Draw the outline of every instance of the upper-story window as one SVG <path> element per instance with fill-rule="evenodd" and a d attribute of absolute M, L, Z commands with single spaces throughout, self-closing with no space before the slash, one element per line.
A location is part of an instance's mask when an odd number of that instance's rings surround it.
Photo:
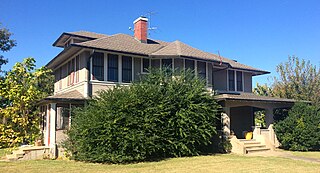
<path fill-rule="evenodd" d="M 206 63 L 204 62 L 198 61 L 197 64 L 197 71 L 200 78 L 205 79 L 206 79 Z"/>
<path fill-rule="evenodd" d="M 146 58 L 142 58 L 142 73 L 148 73 L 148 70 L 150 70 L 150 66 L 151 62 L 150 64 L 150 59 Z"/>
<path fill-rule="evenodd" d="M 107 80 L 109 81 L 118 82 L 118 68 L 119 64 L 118 59 L 118 55 L 112 54 L 108 54 L 108 76 Z"/>
<path fill-rule="evenodd" d="M 241 71 L 237 71 L 236 73 L 237 87 L 237 91 L 243 91 L 243 80 L 242 76 L 243 76 Z"/>
<path fill-rule="evenodd" d="M 103 53 L 95 52 L 93 55 L 92 63 L 93 73 L 92 71 L 93 77 L 94 80 L 99 80 L 103 81 L 104 79 L 104 55 Z"/>
<path fill-rule="evenodd" d="M 75 63 L 75 59 L 72 59 L 72 60 L 68 62 L 68 86 L 71 85 L 75 84 L 74 83 L 74 71 Z"/>
<path fill-rule="evenodd" d="M 80 74 L 80 55 L 77 55 L 75 59 L 75 64 L 76 62 L 75 69 L 76 73 L 75 74 L 75 83 L 78 83 L 79 82 Z"/>
<path fill-rule="evenodd" d="M 228 81 L 229 91 L 243 91 L 243 73 L 241 71 L 229 70 L 228 71 Z"/>
<path fill-rule="evenodd" d="M 171 58 L 169 59 L 162 59 L 162 68 L 165 68 L 163 67 L 168 68 L 172 68 L 172 59 Z"/>
<path fill-rule="evenodd" d="M 129 83 L 132 81 L 132 57 L 126 56 L 122 56 L 122 82 Z"/>
<path fill-rule="evenodd" d="M 191 60 L 185 59 L 185 69 L 187 70 L 188 69 L 193 71 L 195 69 L 195 65 L 194 60 Z"/>

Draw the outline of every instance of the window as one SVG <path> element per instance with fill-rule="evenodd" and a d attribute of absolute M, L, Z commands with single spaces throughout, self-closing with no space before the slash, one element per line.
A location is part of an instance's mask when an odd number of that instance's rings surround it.
<path fill-rule="evenodd" d="M 243 85 L 242 72 L 241 71 L 237 71 L 236 73 L 237 87 L 237 91 L 243 91 Z"/>
<path fill-rule="evenodd" d="M 195 65 L 194 60 L 191 60 L 185 59 L 185 69 L 188 70 L 188 69 L 192 71 L 194 71 L 195 67 Z"/>
<path fill-rule="evenodd" d="M 110 54 L 108 54 L 108 78 L 107 80 L 109 81 L 118 82 L 118 55 Z"/>
<path fill-rule="evenodd" d="M 66 107 L 57 107 L 57 113 L 56 117 L 57 115 L 56 122 L 56 129 L 59 130 L 65 130 L 69 129 L 70 115 L 70 109 Z"/>
<path fill-rule="evenodd" d="M 229 87 L 229 91 L 243 91 L 243 72 L 239 71 L 232 70 L 228 70 L 228 76 L 229 82 L 228 80 Z"/>
<path fill-rule="evenodd" d="M 80 67 L 80 55 L 77 55 L 75 59 L 76 59 L 75 64 L 76 62 L 76 68 L 75 71 L 76 69 L 76 74 L 75 83 L 78 83 L 79 81 Z"/>
<path fill-rule="evenodd" d="M 142 73 L 148 73 L 148 70 L 150 70 L 150 59 L 144 58 L 142 58 Z"/>
<path fill-rule="evenodd" d="M 229 82 L 228 80 L 229 84 L 229 91 L 235 91 L 235 81 L 234 70 L 228 70 L 228 78 Z"/>
<path fill-rule="evenodd" d="M 171 69 L 172 67 L 172 59 L 162 59 L 162 68 L 167 68 Z"/>
<path fill-rule="evenodd" d="M 63 69 L 61 66 L 59 69 L 59 90 L 62 89 L 62 83 L 63 73 Z"/>
<path fill-rule="evenodd" d="M 206 63 L 204 62 L 198 61 L 197 64 L 197 71 L 200 78 L 205 79 L 206 79 Z"/>
<path fill-rule="evenodd" d="M 122 56 L 122 82 L 124 82 L 128 83 L 132 81 L 132 57 L 124 56 Z"/>
<path fill-rule="evenodd" d="M 72 59 L 72 60 L 68 62 L 68 86 L 71 85 L 75 84 L 74 83 L 74 71 L 75 59 Z"/>
<path fill-rule="evenodd" d="M 98 80 L 103 81 L 104 79 L 104 54 L 102 53 L 95 52 L 93 55 L 92 63 L 93 73 L 92 71 L 93 76 L 93 80 Z"/>

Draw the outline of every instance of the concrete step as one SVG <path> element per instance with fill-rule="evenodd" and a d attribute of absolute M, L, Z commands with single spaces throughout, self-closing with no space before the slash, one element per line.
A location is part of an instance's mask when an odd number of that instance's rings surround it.
<path fill-rule="evenodd" d="M 18 158 L 23 158 L 23 157 L 25 154 L 26 153 L 20 150 L 14 150 L 12 153 L 12 155 L 14 155 Z"/>
<path fill-rule="evenodd" d="M 269 148 L 263 147 L 265 148 L 246 148 L 246 153 L 263 152 L 268 151 L 271 149 Z"/>
<path fill-rule="evenodd" d="M 263 144 L 251 144 L 249 145 L 250 144 L 246 145 L 243 147 L 248 148 L 264 148 L 267 146 Z"/>
<path fill-rule="evenodd" d="M 237 139 L 242 142 L 245 141 L 257 141 L 254 139 L 249 139 L 251 140 L 243 139 Z"/>
<path fill-rule="evenodd" d="M 9 161 L 17 161 L 19 158 L 12 154 L 8 155 L 6 155 L 6 159 Z"/>
<path fill-rule="evenodd" d="M 255 141 L 243 141 L 241 142 L 245 145 L 243 146 L 252 145 L 257 145 L 261 144 L 261 142 Z"/>

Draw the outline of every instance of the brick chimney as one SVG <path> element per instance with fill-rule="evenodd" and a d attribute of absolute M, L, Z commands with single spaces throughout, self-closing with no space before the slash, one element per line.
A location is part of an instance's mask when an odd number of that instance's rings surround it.
<path fill-rule="evenodd" d="M 148 23 L 148 19 L 145 17 L 142 16 L 138 18 L 133 22 L 134 24 L 134 37 L 138 40 L 143 43 L 147 43 L 147 39 Z"/>

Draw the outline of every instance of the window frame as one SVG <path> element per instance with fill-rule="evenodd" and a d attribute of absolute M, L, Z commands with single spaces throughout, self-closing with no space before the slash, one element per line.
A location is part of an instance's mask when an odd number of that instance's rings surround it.
<path fill-rule="evenodd" d="M 227 89 L 228 91 L 239 92 L 244 92 L 245 88 L 244 90 L 244 71 L 232 69 L 232 70 L 227 70 Z M 231 71 L 233 71 L 233 82 L 234 90 L 230 90 L 230 75 L 229 75 Z M 238 82 L 239 82 L 238 77 L 238 73 L 241 73 L 241 84 L 239 85 Z M 238 86 L 242 87 L 239 89 L 238 88 Z"/>
<path fill-rule="evenodd" d="M 104 81 L 104 53 L 102 52 L 94 52 L 92 59 L 92 80 L 103 81 Z M 97 67 L 101 68 L 100 71 L 102 68 L 102 72 L 103 73 L 99 74 L 103 76 L 97 76 L 100 78 L 98 79 L 96 74 L 95 76 L 95 68 L 97 68 Z M 95 64 L 95 54 L 99 54 L 103 56 L 98 56 L 98 58 L 101 58 L 102 63 Z"/>
<path fill-rule="evenodd" d="M 121 72 L 122 70 L 121 74 L 122 78 L 121 76 L 121 82 L 124 83 L 131 83 L 133 81 L 132 76 L 132 71 L 133 57 L 129 56 L 121 56 Z M 128 67 L 124 67 L 124 63 L 123 63 L 125 58 L 129 58 L 130 64 Z M 128 72 L 131 74 L 127 76 L 130 76 L 130 79 L 128 80 L 124 80 L 124 72 Z"/>
<path fill-rule="evenodd" d="M 149 71 L 151 67 L 151 59 L 149 58 L 141 58 L 141 74 L 149 74 L 149 73 L 148 69 Z M 144 60 L 148 60 L 149 61 L 147 71 L 146 68 L 144 66 Z"/>
<path fill-rule="evenodd" d="M 119 56 L 118 54 L 107 54 L 107 81 L 115 82 L 119 82 Z M 111 77 L 111 71 L 110 71 L 111 69 L 115 71 L 116 75 L 115 76 L 116 78 L 114 79 L 109 78 Z M 110 63 L 112 58 L 115 58 L 116 56 L 115 62 L 116 66 L 114 67 L 109 66 L 112 64 Z"/>

